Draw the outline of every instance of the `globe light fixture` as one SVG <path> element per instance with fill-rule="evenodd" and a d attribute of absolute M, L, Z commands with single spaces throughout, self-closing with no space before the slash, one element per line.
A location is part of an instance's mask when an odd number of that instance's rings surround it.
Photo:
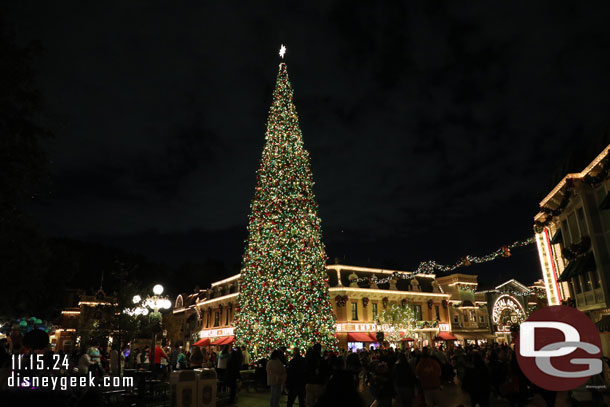
<path fill-rule="evenodd" d="M 164 289 L 164 287 L 162 285 L 158 284 L 153 287 L 153 293 L 156 295 L 161 295 L 163 293 Z"/>
<path fill-rule="evenodd" d="M 135 295 L 132 300 L 134 304 L 138 304 L 141 300 L 141 297 L 139 295 Z"/>

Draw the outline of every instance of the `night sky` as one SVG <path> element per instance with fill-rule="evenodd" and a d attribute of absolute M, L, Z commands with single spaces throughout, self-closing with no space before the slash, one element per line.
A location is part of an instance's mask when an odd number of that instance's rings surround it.
<path fill-rule="evenodd" d="M 603 148 L 610 121 L 610 24 L 608 3 L 468 2 L 361 5 L 353 1 L 321 1 L 298 7 L 286 2 L 269 2 L 267 6 L 239 6 L 232 2 L 148 2 L 15 2 L 8 14 L 20 44 L 39 40 L 45 52 L 35 60 L 36 81 L 44 99 L 44 122 L 56 135 L 47 145 L 53 178 L 48 192 L 35 200 L 31 208 L 45 233 L 110 244 L 173 265 L 219 258 L 230 268 L 240 264 L 246 228 L 278 65 L 280 43 L 287 45 L 286 59 L 306 148 L 310 151 L 317 199 L 329 261 L 339 258 L 346 264 L 411 269 L 428 259 L 451 263 L 465 255 L 483 255 L 507 243 L 530 237 L 538 204 L 566 168 L 586 164 Z M 511 258 L 461 270 L 477 274 L 486 287 L 514 277 L 526 283 L 542 277 L 534 245 L 514 251 Z M 200 285 L 209 282 L 210 276 L 201 276 Z"/>

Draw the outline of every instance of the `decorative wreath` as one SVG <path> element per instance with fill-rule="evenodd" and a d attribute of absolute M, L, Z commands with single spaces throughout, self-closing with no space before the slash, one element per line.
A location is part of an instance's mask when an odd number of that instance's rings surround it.
<path fill-rule="evenodd" d="M 432 299 L 429 299 L 427 302 L 428 308 L 431 309 L 432 309 L 433 303 Z"/>
<path fill-rule="evenodd" d="M 348 297 L 347 295 L 341 296 L 342 295 L 337 295 L 335 298 L 335 299 L 337 306 L 345 306 L 346 302 L 347 304 Z"/>
<path fill-rule="evenodd" d="M 366 297 L 365 297 L 362 299 L 363 307 L 367 307 L 368 303 L 369 303 L 369 299 Z"/>
<path fill-rule="evenodd" d="M 448 301 L 444 299 L 443 298 L 442 303 L 443 308 L 447 309 L 448 305 Z"/>
<path fill-rule="evenodd" d="M 403 298 L 401 302 L 401 303 L 403 307 L 407 305 L 408 304 L 408 300 L 405 298 Z"/>
<path fill-rule="evenodd" d="M 388 297 L 384 297 L 382 300 L 382 303 L 384 308 L 387 307 L 389 301 Z"/>

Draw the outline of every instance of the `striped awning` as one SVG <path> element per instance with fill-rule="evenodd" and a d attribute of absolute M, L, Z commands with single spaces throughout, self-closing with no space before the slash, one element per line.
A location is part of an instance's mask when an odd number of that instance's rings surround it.
<path fill-rule="evenodd" d="M 464 332 L 462 333 L 455 333 L 454 336 L 458 338 L 460 340 L 482 340 L 493 339 L 496 337 L 493 335 L 488 333 L 482 332 Z"/>
<path fill-rule="evenodd" d="M 457 338 L 450 333 L 448 332 L 440 332 L 438 336 L 435 339 L 435 341 L 448 341 L 457 340 Z"/>
<path fill-rule="evenodd" d="M 375 336 L 375 334 L 371 334 L 362 332 L 350 332 L 352 333 L 348 333 L 347 338 L 348 336 L 348 342 L 377 342 L 377 340 Z"/>
<path fill-rule="evenodd" d="M 582 256 L 576 258 L 571 261 L 570 262 L 563 271 L 558 281 L 570 281 L 570 279 L 588 271 L 594 271 L 596 267 L 596 264 L 594 256 L 592 252 L 588 252 L 588 253 Z"/>
<path fill-rule="evenodd" d="M 230 344 L 234 342 L 234 336 L 228 336 L 224 337 L 221 337 L 212 342 L 212 345 L 221 345 Z"/>
<path fill-rule="evenodd" d="M 209 338 L 203 338 L 193 344 L 193 346 L 209 346 L 211 341 L 210 340 Z"/>
<path fill-rule="evenodd" d="M 563 238 L 562 231 L 560 228 L 554 235 L 551 240 L 551 244 L 554 244 L 563 243 Z"/>

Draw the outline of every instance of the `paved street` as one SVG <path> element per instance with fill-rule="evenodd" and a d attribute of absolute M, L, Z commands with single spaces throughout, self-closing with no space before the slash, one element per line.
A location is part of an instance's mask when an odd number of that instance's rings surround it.
<path fill-rule="evenodd" d="M 452 384 L 443 386 L 442 395 L 442 406 L 450 407 L 465 406 L 471 406 L 470 401 L 468 396 L 462 392 L 458 385 Z M 237 407 L 265 407 L 269 406 L 269 391 L 263 392 L 247 392 L 243 389 L 239 395 Z M 570 406 L 567 393 L 560 393 L 556 401 L 556 407 Z M 527 406 L 538 407 L 545 407 L 545 402 L 537 395 L 528 402 Z M 506 400 L 497 400 L 495 399 L 491 401 L 491 406 L 495 406 L 499 407 L 510 406 Z M 366 406 L 370 406 L 374 399 L 366 392 L 363 394 Z M 286 406 L 286 396 L 282 396 L 280 406 Z"/>

